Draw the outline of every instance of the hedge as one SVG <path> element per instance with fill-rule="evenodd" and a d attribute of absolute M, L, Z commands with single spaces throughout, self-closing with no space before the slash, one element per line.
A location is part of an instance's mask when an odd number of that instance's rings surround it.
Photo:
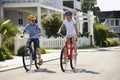
<path fill-rule="evenodd" d="M 18 54 L 16 55 L 21 56 L 22 56 L 24 52 L 24 50 L 26 46 L 25 45 L 21 47 L 18 49 Z M 40 50 L 41 54 L 46 54 L 45 48 L 44 47 L 40 47 Z"/>
<path fill-rule="evenodd" d="M 0 61 L 3 61 L 9 59 L 13 59 L 14 57 L 10 51 L 5 47 L 1 47 L 0 50 Z"/>
<path fill-rule="evenodd" d="M 110 47 L 120 45 L 120 42 L 115 41 L 111 40 L 108 40 L 108 39 L 103 42 L 103 47 Z"/>

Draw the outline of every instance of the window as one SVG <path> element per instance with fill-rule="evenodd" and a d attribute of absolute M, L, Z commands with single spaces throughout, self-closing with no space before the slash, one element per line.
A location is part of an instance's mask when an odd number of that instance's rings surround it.
<path fill-rule="evenodd" d="M 113 28 L 114 24 L 114 20 L 111 20 L 111 25 Z"/>
<path fill-rule="evenodd" d="M 119 20 L 115 20 L 115 26 L 119 26 Z"/>
<path fill-rule="evenodd" d="M 18 14 L 18 23 L 19 25 L 23 25 L 23 14 L 24 13 L 20 12 Z"/>

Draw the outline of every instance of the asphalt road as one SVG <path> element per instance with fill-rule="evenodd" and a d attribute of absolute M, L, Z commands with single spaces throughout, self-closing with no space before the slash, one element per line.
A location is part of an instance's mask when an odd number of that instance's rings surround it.
<path fill-rule="evenodd" d="M 80 51 L 78 56 L 77 63 L 77 67 L 75 72 L 72 70 L 71 69 L 69 65 L 68 64 L 67 71 L 65 73 L 61 71 L 59 61 L 59 59 L 57 60 L 46 62 L 41 66 L 42 70 L 43 71 L 39 71 L 37 70 L 33 67 L 31 71 L 27 72 L 22 68 L 15 69 L 3 72 L 0 72 L 0 80 L 120 80 L 120 46 L 118 49 L 118 47 L 116 48 L 112 48 L 104 49 L 96 51 Z"/>

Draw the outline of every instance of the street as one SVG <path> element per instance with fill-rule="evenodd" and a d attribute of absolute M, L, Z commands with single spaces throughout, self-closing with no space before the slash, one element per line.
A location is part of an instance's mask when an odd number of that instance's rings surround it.
<path fill-rule="evenodd" d="M 77 67 L 75 71 L 71 70 L 70 66 L 68 63 L 67 70 L 65 73 L 61 71 L 59 61 L 59 59 L 43 63 L 43 65 L 41 67 L 42 71 L 38 71 L 34 68 L 36 67 L 32 67 L 32 70 L 28 72 L 25 71 L 23 67 L 7 71 L 1 72 L 0 73 L 0 80 L 120 80 L 120 47 L 114 48 L 111 47 L 109 48 L 96 51 L 80 51 L 78 52 Z"/>

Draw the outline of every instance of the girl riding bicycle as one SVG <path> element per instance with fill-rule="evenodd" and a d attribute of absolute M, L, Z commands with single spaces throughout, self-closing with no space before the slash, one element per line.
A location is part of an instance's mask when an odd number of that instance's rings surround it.
<path fill-rule="evenodd" d="M 74 55 L 76 56 L 77 55 L 76 42 L 77 36 L 79 35 L 78 30 L 77 28 L 75 19 L 73 19 L 72 14 L 74 14 L 70 11 L 66 11 L 65 14 L 66 18 L 63 22 L 63 23 L 59 29 L 57 33 L 58 35 L 65 26 L 66 30 L 66 38 L 67 36 L 66 40 L 67 42 L 68 38 L 72 37 L 72 41 L 74 48 Z M 66 52 L 66 51 L 65 50 L 65 52 Z"/>
<path fill-rule="evenodd" d="M 28 16 L 28 23 L 25 28 L 23 32 L 23 37 L 25 32 L 29 32 L 29 37 L 31 38 L 36 35 L 41 35 L 41 29 L 38 24 L 35 23 L 36 19 L 37 18 L 33 15 L 29 15 L 31 16 Z M 39 44 L 39 37 L 38 37 L 34 39 L 30 39 L 30 41 L 27 41 L 27 46 L 31 45 L 32 41 L 34 43 L 34 47 L 36 50 L 39 56 L 39 63 L 37 64 L 42 65 L 43 61 L 41 58 L 41 56 Z"/>

